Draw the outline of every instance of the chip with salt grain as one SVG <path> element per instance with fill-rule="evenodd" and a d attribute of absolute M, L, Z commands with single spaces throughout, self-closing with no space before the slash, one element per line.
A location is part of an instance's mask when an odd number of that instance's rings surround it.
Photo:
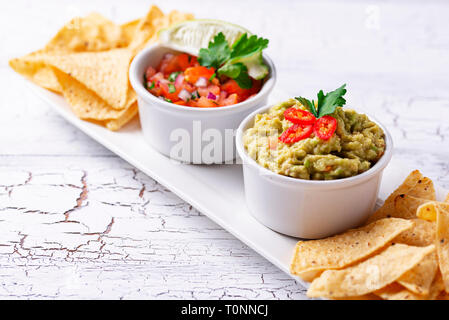
<path fill-rule="evenodd" d="M 437 218 L 436 245 L 438 256 L 439 261 L 439 265 L 446 292 L 449 292 L 449 211 L 446 211 L 445 209 L 438 206 L 437 209 Z"/>
<path fill-rule="evenodd" d="M 373 223 L 357 229 L 353 229 L 338 235 L 320 240 L 300 241 L 296 244 L 295 252 L 291 266 L 291 273 L 299 276 L 309 282 L 325 270 L 330 269 L 339 269 L 357 262 L 365 258 L 379 250 L 389 243 L 401 233 L 413 227 L 413 221 L 393 218 L 389 218 L 379 220 Z"/>
<path fill-rule="evenodd" d="M 384 203 L 384 205 L 380 208 L 369 218 L 368 223 L 373 222 L 373 221 L 387 217 L 394 211 L 394 203 L 396 198 L 402 194 L 406 194 L 412 190 L 418 183 L 420 181 L 424 178 L 419 170 L 416 170 L 410 173 L 402 184 L 388 197 Z"/>
<path fill-rule="evenodd" d="M 429 295 L 429 290 L 437 272 L 438 268 L 438 261 L 436 252 L 433 252 L 428 255 L 421 261 L 412 269 L 408 271 L 399 278 L 397 282 L 410 291 L 416 294 L 423 296 Z"/>
<path fill-rule="evenodd" d="M 435 246 L 431 245 L 426 247 L 417 247 L 400 244 L 396 244 L 390 246 L 380 253 L 356 265 L 340 270 L 328 270 L 323 272 L 320 277 L 316 278 L 311 284 L 307 292 L 308 297 L 326 297 L 330 298 L 339 297 L 339 298 L 364 295 L 380 289 L 394 282 L 405 273 L 415 267 L 426 256 L 435 250 Z"/>
<path fill-rule="evenodd" d="M 436 200 L 436 195 L 432 180 L 426 177 L 418 180 L 414 187 L 413 187 L 406 192 L 397 194 L 393 193 L 385 202 L 383 206 L 370 217 L 369 221 L 374 221 L 383 217 L 393 217 L 407 219 L 411 219 L 416 218 L 416 211 L 419 206 L 427 202 Z"/>

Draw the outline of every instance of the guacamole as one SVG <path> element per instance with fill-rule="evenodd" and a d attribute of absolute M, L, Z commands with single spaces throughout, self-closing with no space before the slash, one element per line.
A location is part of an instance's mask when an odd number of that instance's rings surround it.
<path fill-rule="evenodd" d="M 337 127 L 335 133 L 327 140 L 320 139 L 313 132 L 308 138 L 289 144 L 284 143 L 279 140 L 279 136 L 290 127 L 291 123 L 284 118 L 284 111 L 292 107 L 304 110 L 308 110 L 295 99 L 290 99 L 271 108 L 267 113 L 258 114 L 255 118 L 253 127 L 246 130 L 243 137 L 243 142 L 248 155 L 262 166 L 276 173 L 296 178 L 311 180 L 330 180 L 354 176 L 364 172 L 373 166 L 380 158 L 384 154 L 385 146 L 384 132 L 378 125 L 370 120 L 367 116 L 354 111 L 337 107 L 332 115 L 337 121 Z"/>

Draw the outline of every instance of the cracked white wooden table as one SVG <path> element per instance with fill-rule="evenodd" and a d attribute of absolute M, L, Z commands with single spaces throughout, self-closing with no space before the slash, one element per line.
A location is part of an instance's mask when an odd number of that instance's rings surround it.
<path fill-rule="evenodd" d="M 0 4 L 0 87 L 0 298 L 124 298 L 305 299 L 303 288 L 293 280 L 169 191 L 68 124 L 25 88 L 23 80 L 8 69 L 7 60 L 41 47 L 61 25 L 75 15 L 98 11 L 118 22 L 134 19 L 148 9 L 149 1 L 32 1 L 16 0 Z M 210 2 L 161 0 L 161 8 L 193 11 L 200 17 L 221 18 L 245 25 L 251 30 L 270 39 L 269 53 L 278 67 L 279 80 L 277 86 L 292 95 L 313 95 L 320 89 L 331 90 L 344 83 L 348 84 L 348 104 L 367 110 L 385 124 L 392 133 L 396 148 L 395 156 L 407 166 L 420 169 L 444 187 L 449 188 L 449 7 L 444 1 L 386 3 L 382 1 L 363 4 L 357 2 L 241 1 Z"/>

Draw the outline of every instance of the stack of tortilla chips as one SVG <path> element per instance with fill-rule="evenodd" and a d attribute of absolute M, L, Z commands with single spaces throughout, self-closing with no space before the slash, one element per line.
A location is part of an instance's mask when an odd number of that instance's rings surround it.
<path fill-rule="evenodd" d="M 326 239 L 309 241 L 298 241 L 291 267 L 292 273 L 311 283 L 307 293 L 311 297 L 323 297 L 335 299 L 377 299 L 400 300 L 447 300 L 449 296 L 449 194 L 445 202 L 437 202 L 433 182 L 418 171 L 413 171 L 402 185 L 387 199 L 382 207 L 374 213 L 365 226 Z"/>
<path fill-rule="evenodd" d="M 44 48 L 20 58 L 10 60 L 10 65 L 13 69 L 42 87 L 62 94 L 78 117 L 106 126 L 109 130 L 118 130 L 137 114 L 137 96 L 129 84 L 128 75 L 129 65 L 134 56 L 147 45 L 156 41 L 158 31 L 175 23 L 194 18 L 191 14 L 184 14 L 174 11 L 165 16 L 157 6 L 152 6 L 145 17 L 122 25 L 118 25 L 96 13 L 91 14 L 84 18 L 75 18 L 65 25 Z"/>

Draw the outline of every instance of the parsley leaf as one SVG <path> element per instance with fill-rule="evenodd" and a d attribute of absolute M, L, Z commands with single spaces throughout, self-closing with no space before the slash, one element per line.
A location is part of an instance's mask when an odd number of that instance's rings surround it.
<path fill-rule="evenodd" d="M 199 52 L 198 61 L 202 66 L 209 67 L 213 67 L 217 69 L 230 58 L 231 54 L 231 49 L 230 51 L 229 45 L 223 33 L 221 32 L 215 36 L 213 41 L 209 42 L 208 49 L 202 48 Z"/>
<path fill-rule="evenodd" d="M 255 35 L 248 37 L 247 33 L 245 33 L 230 47 L 223 33 L 219 32 L 209 44 L 207 49 L 204 48 L 200 49 L 199 54 L 198 61 L 202 66 L 215 68 L 219 76 L 226 76 L 235 80 L 240 87 L 244 89 L 248 89 L 252 87 L 252 81 L 248 73 L 248 68 L 243 61 L 247 58 L 259 53 L 268 46 L 269 40 L 261 38 L 259 38 Z"/>
<path fill-rule="evenodd" d="M 346 101 L 343 97 L 347 91 L 345 88 L 346 84 L 337 89 L 328 93 L 324 96 L 322 90 L 318 95 L 318 113 L 319 117 L 331 114 L 335 112 L 336 107 L 345 105 Z M 320 98 L 321 95 L 321 100 Z"/>
<path fill-rule="evenodd" d="M 308 99 L 301 97 L 294 98 L 299 101 L 303 106 L 307 107 L 312 114 L 317 118 L 334 113 L 337 107 L 345 105 L 346 101 L 343 97 L 347 91 L 345 88 L 347 84 L 345 84 L 335 90 L 330 92 L 325 95 L 321 89 L 317 95 L 318 100 L 317 103 L 317 108 L 315 108 L 315 100 L 309 101 Z"/>
<path fill-rule="evenodd" d="M 244 33 L 232 46 L 231 59 L 240 59 L 244 57 L 250 56 L 268 47 L 269 39 L 259 38 L 255 35 L 248 37 L 247 33 Z"/>

